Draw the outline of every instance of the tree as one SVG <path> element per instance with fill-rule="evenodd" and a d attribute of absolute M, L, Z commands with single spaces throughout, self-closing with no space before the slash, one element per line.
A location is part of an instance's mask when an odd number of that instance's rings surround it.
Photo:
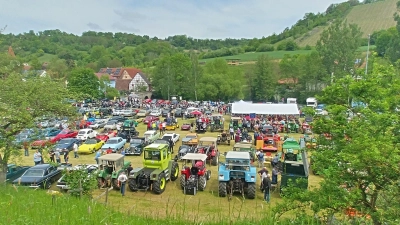
<path fill-rule="evenodd" d="M 80 94 L 84 94 L 89 95 L 92 97 L 98 97 L 99 93 L 100 84 L 99 80 L 94 73 L 93 70 L 86 68 L 77 68 L 72 71 L 68 77 L 68 89 L 75 93 Z"/>
<path fill-rule="evenodd" d="M 65 78 L 67 74 L 68 68 L 68 67 L 65 60 L 63 59 L 53 58 L 50 62 L 47 69 L 49 74 L 52 78 Z"/>
<path fill-rule="evenodd" d="M 273 98 L 274 92 L 274 87 L 276 83 L 276 79 L 273 77 L 272 70 L 272 65 L 270 60 L 267 55 L 262 55 L 257 59 L 252 89 L 252 100 L 258 102 L 264 102 L 269 100 Z"/>
<path fill-rule="evenodd" d="M 64 170 L 63 173 L 65 176 L 65 182 L 69 184 L 68 185 L 70 189 L 68 192 L 73 196 L 78 197 L 83 197 L 80 195 L 83 195 L 91 197 L 92 193 L 97 187 L 97 179 L 96 172 L 92 172 L 88 177 L 88 172 L 86 167 L 84 165 L 83 167 L 75 170 Z"/>
<path fill-rule="evenodd" d="M 340 78 L 349 73 L 354 67 L 354 63 L 356 51 L 360 45 L 361 41 L 361 32 L 358 26 L 353 24 L 347 24 L 347 22 L 338 20 L 331 25 L 322 33 L 319 41 L 317 42 L 316 49 L 319 53 L 322 59 L 323 65 L 326 67 L 328 75 L 333 73 L 335 77 Z"/>
<path fill-rule="evenodd" d="M 331 139 L 320 138 L 317 149 L 312 153 L 313 161 L 312 169 L 319 172 L 325 178 L 320 182 L 320 187 L 300 192 L 293 191 L 284 198 L 286 203 L 294 202 L 299 203 L 304 211 L 310 209 L 314 211 L 315 215 L 324 215 L 331 219 L 335 213 L 343 213 L 346 208 L 350 207 L 354 208 L 360 213 L 371 216 L 374 224 L 397 224 L 400 210 L 398 202 L 389 206 L 393 200 L 398 200 L 399 187 L 398 186 L 399 180 L 400 151 L 399 147 L 400 115 L 397 109 L 400 102 L 399 98 L 400 92 L 400 79 L 393 66 L 385 66 L 375 65 L 374 70 L 360 81 L 355 80 L 350 75 L 340 79 L 326 88 L 318 99 L 328 105 L 329 117 L 315 116 L 313 124 L 313 131 L 318 134 L 331 134 Z M 352 107 L 352 102 L 363 103 L 356 107 Z"/>
<path fill-rule="evenodd" d="M 0 93 L 0 116 L 2 119 L 0 123 L 1 128 L 0 131 L 0 150 L 1 158 L 0 163 L 2 171 L 0 174 L 0 181 L 5 181 L 6 167 L 12 157 L 21 155 L 21 146 L 14 145 L 15 136 L 25 129 L 30 128 L 37 128 L 34 123 L 35 119 L 44 116 L 55 116 L 61 118 L 68 116 L 72 117 L 76 114 L 76 110 L 69 104 L 64 99 L 74 99 L 65 87 L 63 83 L 46 77 L 32 77 L 28 78 L 18 73 L 9 73 L 6 78 L 0 79 L 0 85 L 3 89 Z"/>

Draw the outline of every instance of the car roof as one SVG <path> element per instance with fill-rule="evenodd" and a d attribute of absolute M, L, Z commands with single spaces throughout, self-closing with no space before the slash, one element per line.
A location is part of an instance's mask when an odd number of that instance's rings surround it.
<path fill-rule="evenodd" d="M 31 169 L 45 169 L 51 166 L 50 164 L 39 164 L 37 165 L 36 165 L 30 168 Z"/>
<path fill-rule="evenodd" d="M 252 147 L 252 144 L 250 143 L 246 143 L 240 142 L 242 143 L 237 143 L 233 146 L 239 148 L 243 147 L 244 148 L 248 148 Z"/>
<path fill-rule="evenodd" d="M 230 151 L 226 154 L 225 158 L 234 159 L 246 159 L 250 160 L 250 156 L 248 152 L 240 152 L 234 151 Z"/>
<path fill-rule="evenodd" d="M 150 134 L 157 133 L 157 131 L 155 130 L 150 130 L 148 131 L 147 131 L 143 134 Z"/>
<path fill-rule="evenodd" d="M 167 144 L 159 143 L 153 143 L 145 147 L 147 149 L 160 149 L 164 147 L 168 147 L 168 146 Z"/>
<path fill-rule="evenodd" d="M 100 157 L 98 158 L 101 160 L 114 161 L 118 160 L 125 157 L 123 156 L 125 155 L 123 155 L 116 153 L 110 153 L 112 154 L 107 154 Z"/>
<path fill-rule="evenodd" d="M 205 161 L 207 159 L 207 155 L 206 154 L 194 153 L 187 153 L 186 155 L 182 157 L 182 159 L 187 160 L 198 160 Z"/>
<path fill-rule="evenodd" d="M 166 133 L 162 136 L 172 136 L 177 133 Z"/>
<path fill-rule="evenodd" d="M 112 137 L 107 140 L 119 139 L 122 137 Z"/>
<path fill-rule="evenodd" d="M 205 141 L 216 142 L 217 140 L 217 138 L 215 137 L 202 137 L 202 139 L 201 137 L 199 141 Z"/>
<path fill-rule="evenodd" d="M 93 130 L 89 128 L 85 128 L 87 129 L 81 129 L 78 131 L 88 131 Z"/>

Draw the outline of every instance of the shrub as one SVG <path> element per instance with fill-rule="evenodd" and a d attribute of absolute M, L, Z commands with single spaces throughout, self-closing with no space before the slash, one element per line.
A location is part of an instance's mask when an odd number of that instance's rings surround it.
<path fill-rule="evenodd" d="M 256 50 L 258 52 L 267 52 L 274 51 L 275 49 L 274 45 L 268 44 L 263 44 L 259 46 Z"/>

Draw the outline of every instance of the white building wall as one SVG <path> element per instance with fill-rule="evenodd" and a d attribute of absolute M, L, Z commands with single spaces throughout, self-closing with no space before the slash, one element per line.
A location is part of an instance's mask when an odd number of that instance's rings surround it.
<path fill-rule="evenodd" d="M 132 80 L 131 81 L 129 85 L 129 90 L 132 91 L 139 91 L 139 89 L 141 86 L 145 86 L 146 87 L 146 91 L 149 91 L 149 86 L 145 81 L 140 74 L 136 74 Z"/>

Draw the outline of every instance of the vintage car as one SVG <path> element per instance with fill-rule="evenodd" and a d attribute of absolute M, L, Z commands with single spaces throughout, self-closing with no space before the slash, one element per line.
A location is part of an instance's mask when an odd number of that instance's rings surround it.
<path fill-rule="evenodd" d="M 140 123 L 144 121 L 144 118 L 142 117 L 135 119 L 136 123 Z"/>
<path fill-rule="evenodd" d="M 161 139 L 163 139 L 169 141 L 169 139 L 173 139 L 172 140 L 175 145 L 179 140 L 180 139 L 180 135 L 175 133 L 165 133 Z"/>
<path fill-rule="evenodd" d="M 77 136 L 78 132 L 73 130 L 67 129 L 62 130 L 58 135 L 57 135 L 53 138 L 52 138 L 49 140 L 53 143 L 57 143 L 56 142 L 62 139 L 69 138 L 75 138 Z"/>
<path fill-rule="evenodd" d="M 181 145 L 178 150 L 178 155 L 176 157 L 177 160 L 182 160 L 182 157 L 186 155 L 188 153 L 195 153 L 196 148 L 194 146 L 182 145 Z"/>
<path fill-rule="evenodd" d="M 105 143 L 105 141 L 103 141 L 97 138 L 89 138 L 91 139 L 87 139 L 78 149 L 78 153 L 83 154 L 90 154 L 95 152 L 101 148 Z"/>
<path fill-rule="evenodd" d="M 152 110 L 150 113 L 150 116 L 157 117 L 161 116 L 161 111 L 158 109 L 154 109 L 156 110 Z"/>
<path fill-rule="evenodd" d="M 97 138 L 105 142 L 110 138 L 115 137 L 117 133 L 118 132 L 114 131 L 111 130 L 107 132 L 99 133 L 97 134 L 96 137 Z"/>
<path fill-rule="evenodd" d="M 152 123 L 152 122 L 160 120 L 159 119 L 159 117 L 153 116 L 147 116 L 143 121 L 144 124 Z"/>
<path fill-rule="evenodd" d="M 126 149 L 125 150 L 125 155 L 141 155 L 145 146 L 145 140 L 144 138 L 134 137 L 136 138 L 131 138 L 130 142 L 130 146 Z"/>
<path fill-rule="evenodd" d="M 96 137 L 97 133 L 97 132 L 90 128 L 86 129 L 83 129 L 79 130 L 77 137 L 77 139 L 79 139 L 83 141 L 89 138 L 93 138 Z"/>
<path fill-rule="evenodd" d="M 6 180 L 7 182 L 11 182 L 20 177 L 24 172 L 30 168 L 30 166 L 18 166 L 14 164 L 8 164 L 7 167 Z"/>
<path fill-rule="evenodd" d="M 198 137 L 197 133 L 190 133 L 186 135 L 185 138 L 182 139 L 182 145 L 197 146 L 198 142 Z"/>
<path fill-rule="evenodd" d="M 30 145 L 32 149 L 36 149 L 43 148 L 47 146 L 49 146 L 53 144 L 50 140 L 37 140 L 33 142 L 32 141 L 31 145 Z"/>
<path fill-rule="evenodd" d="M 148 130 L 150 131 L 146 131 L 144 134 L 145 141 L 146 145 L 153 143 L 156 139 L 157 140 L 160 136 L 159 132 L 158 132 L 154 130 Z"/>
<path fill-rule="evenodd" d="M 79 139 L 73 138 L 66 138 L 61 140 L 55 145 L 54 150 L 59 151 L 60 151 L 60 154 L 63 154 L 63 149 L 68 149 L 66 150 L 71 151 L 73 150 L 73 146 L 76 142 L 77 145 L 80 145 L 81 141 Z"/>
<path fill-rule="evenodd" d="M 14 180 L 13 183 L 15 185 L 28 186 L 32 188 L 42 188 L 46 189 L 50 188 L 52 183 L 56 181 L 60 178 L 62 171 L 56 166 L 48 164 L 40 164 L 32 167 L 25 171 L 25 173 L 20 177 Z"/>
<path fill-rule="evenodd" d="M 107 123 L 107 121 L 102 119 L 98 120 L 95 120 L 90 126 L 89 124 L 89 128 L 95 129 L 104 128 L 104 127 Z"/>
<path fill-rule="evenodd" d="M 71 172 L 75 170 L 82 169 L 86 169 L 88 176 L 94 175 L 97 170 L 98 170 L 99 166 L 96 164 L 92 164 L 90 165 L 78 165 L 74 167 L 68 168 L 69 172 Z M 60 179 L 57 181 L 57 185 L 56 186 L 62 190 L 68 190 L 70 189 L 65 179 L 65 175 L 66 174 L 62 175 Z"/>
<path fill-rule="evenodd" d="M 116 120 L 109 120 L 104 127 L 104 129 L 113 130 L 114 130 L 118 127 L 117 126 L 118 121 Z"/>
<path fill-rule="evenodd" d="M 47 128 L 42 130 L 41 133 L 45 138 L 45 139 L 49 139 L 50 137 L 54 137 L 58 135 L 61 131 L 59 128 L 51 127 L 53 128 Z"/>
<path fill-rule="evenodd" d="M 108 139 L 108 141 L 103 145 L 104 146 L 100 149 L 104 152 L 109 149 L 113 149 L 112 150 L 114 153 L 118 151 L 119 150 L 123 150 L 126 142 L 126 140 L 120 137 L 115 137 Z"/>
<path fill-rule="evenodd" d="M 137 117 L 145 117 L 149 114 L 148 111 L 144 110 L 140 110 L 137 114 Z"/>
<path fill-rule="evenodd" d="M 121 116 L 114 116 L 111 118 L 109 119 L 112 120 L 117 121 L 117 123 L 122 122 L 123 122 L 127 119 L 125 117 Z"/>
<path fill-rule="evenodd" d="M 190 130 L 191 128 L 191 124 L 189 123 L 185 123 L 181 125 L 181 130 Z"/>

